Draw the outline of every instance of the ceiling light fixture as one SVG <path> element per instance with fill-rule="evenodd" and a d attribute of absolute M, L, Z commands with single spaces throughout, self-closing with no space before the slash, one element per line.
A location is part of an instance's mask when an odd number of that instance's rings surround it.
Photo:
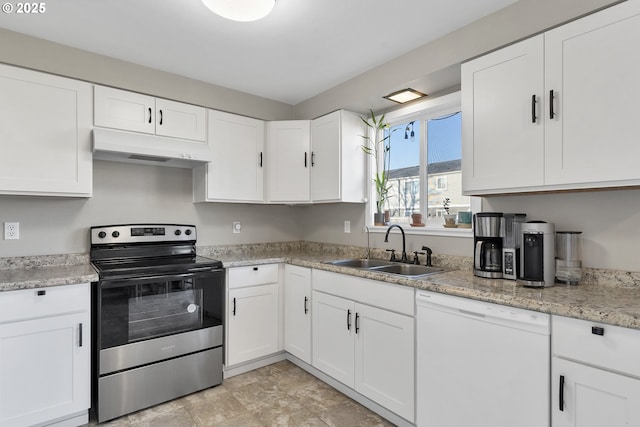
<path fill-rule="evenodd" d="M 410 88 L 400 90 L 387 95 L 382 97 L 391 101 L 402 104 L 422 98 L 427 96 L 426 94 Z"/>
<path fill-rule="evenodd" d="M 255 21 L 263 18 L 271 12 L 275 4 L 275 0 L 202 0 L 202 3 L 213 12 L 227 19 L 243 22 Z"/>

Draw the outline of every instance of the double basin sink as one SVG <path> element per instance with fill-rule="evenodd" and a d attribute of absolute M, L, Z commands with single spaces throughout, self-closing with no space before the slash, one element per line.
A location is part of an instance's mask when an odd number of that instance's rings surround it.
<path fill-rule="evenodd" d="M 328 264 L 343 267 L 353 268 L 392 275 L 418 279 L 430 275 L 445 272 L 442 268 L 411 264 L 402 263 L 377 259 L 345 259 L 325 262 Z"/>

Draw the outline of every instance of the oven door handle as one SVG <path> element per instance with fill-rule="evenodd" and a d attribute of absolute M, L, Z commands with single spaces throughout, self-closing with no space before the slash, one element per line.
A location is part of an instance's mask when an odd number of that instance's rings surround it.
<path fill-rule="evenodd" d="M 163 274 L 143 276 L 110 278 L 98 281 L 101 288 L 114 288 L 131 286 L 137 283 L 145 283 L 161 281 L 175 281 L 190 278 L 200 278 L 224 274 L 224 269 L 209 269 L 199 271 L 193 271 L 181 274 Z"/>

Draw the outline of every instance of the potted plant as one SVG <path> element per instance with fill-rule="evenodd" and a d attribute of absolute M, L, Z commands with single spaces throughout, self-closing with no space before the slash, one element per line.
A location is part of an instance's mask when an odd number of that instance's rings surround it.
<path fill-rule="evenodd" d="M 361 137 L 366 141 L 361 147 L 363 151 L 373 157 L 375 168 L 373 180 L 375 184 L 376 194 L 376 212 L 374 215 L 374 225 L 385 225 L 385 216 L 384 209 L 385 203 L 388 198 L 391 187 L 389 183 L 390 147 L 390 132 L 386 132 L 390 126 L 385 120 L 384 114 L 377 119 L 374 113 L 371 109 L 369 118 L 360 117 L 368 129 L 368 134 Z"/>
<path fill-rule="evenodd" d="M 445 222 L 444 227 L 456 227 L 455 222 L 455 217 L 457 217 L 453 214 L 450 214 L 450 198 L 445 198 L 443 201 L 443 207 L 446 213 L 443 215 Z"/>

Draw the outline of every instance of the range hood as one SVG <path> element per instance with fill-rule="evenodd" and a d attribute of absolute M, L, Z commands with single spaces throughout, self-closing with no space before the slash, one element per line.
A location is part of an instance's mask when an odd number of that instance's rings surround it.
<path fill-rule="evenodd" d="M 94 159 L 152 165 L 159 165 L 186 168 L 192 168 L 211 161 L 212 155 L 209 145 L 205 142 L 123 131 L 101 128 L 93 128 L 93 154 Z"/>

